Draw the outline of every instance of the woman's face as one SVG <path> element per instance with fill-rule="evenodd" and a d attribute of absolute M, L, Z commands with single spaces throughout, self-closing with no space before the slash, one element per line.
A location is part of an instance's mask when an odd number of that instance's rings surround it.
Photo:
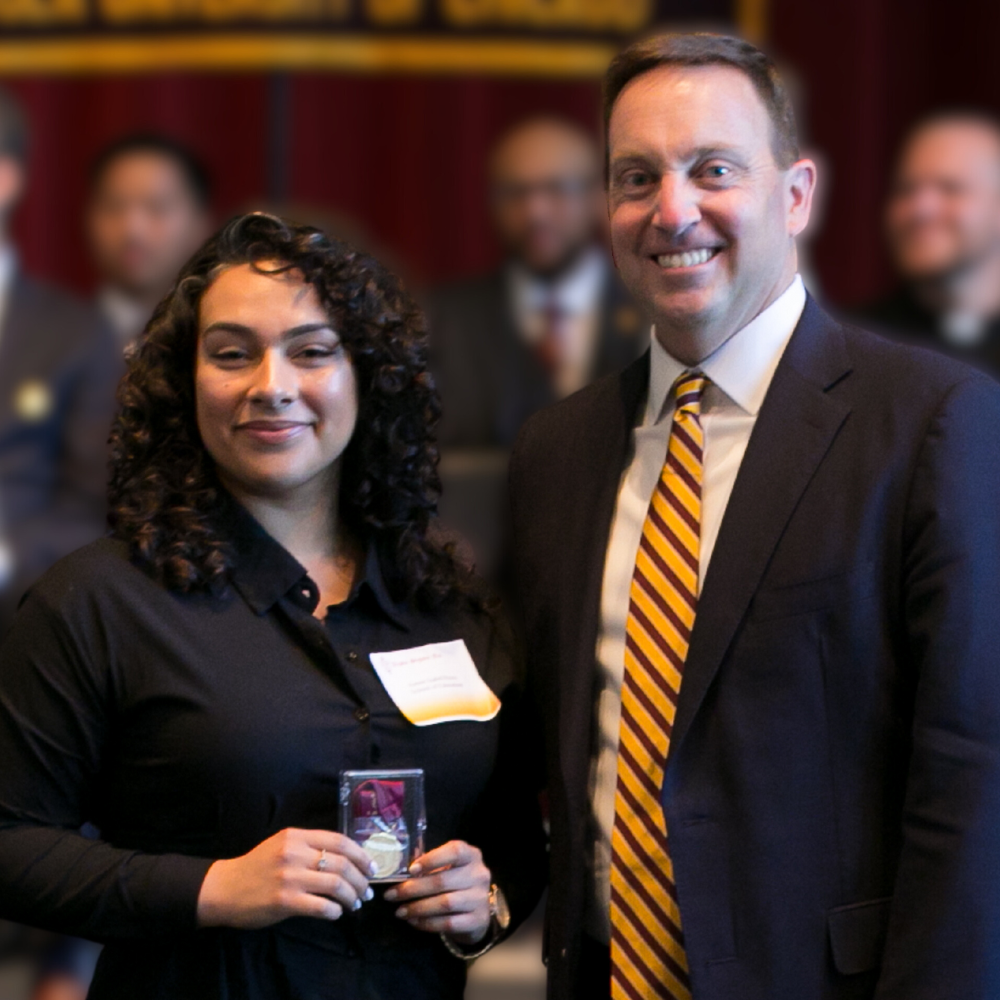
<path fill-rule="evenodd" d="M 202 441 L 215 462 L 224 484 L 237 495 L 284 496 L 311 488 L 326 489 L 335 483 L 340 459 L 354 431 L 358 410 L 357 384 L 354 367 L 312 288 L 297 271 L 266 275 L 246 264 L 224 269 L 204 293 L 200 302 L 195 377 L 196 417 Z M 263 270 L 280 265 L 263 262 Z"/>

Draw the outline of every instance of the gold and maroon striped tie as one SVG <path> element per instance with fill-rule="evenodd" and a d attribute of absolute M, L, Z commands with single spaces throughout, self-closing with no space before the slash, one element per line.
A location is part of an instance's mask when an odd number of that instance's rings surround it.
<path fill-rule="evenodd" d="M 611 873 L 611 995 L 614 1000 L 688 1000 L 691 996 L 686 953 L 661 796 L 665 764 L 698 597 L 703 444 L 700 410 L 705 377 L 685 372 L 673 385 L 676 405 L 665 464 L 645 520 L 632 581 L 627 625 Z"/>

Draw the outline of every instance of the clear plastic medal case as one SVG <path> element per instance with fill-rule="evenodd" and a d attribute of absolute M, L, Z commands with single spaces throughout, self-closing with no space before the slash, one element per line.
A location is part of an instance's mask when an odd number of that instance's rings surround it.
<path fill-rule="evenodd" d="M 424 773 L 422 769 L 400 770 L 345 770 L 340 774 L 340 807 L 341 831 L 362 847 L 377 867 L 371 882 L 397 882 L 407 879 L 409 865 L 423 853 L 426 822 L 424 794 Z"/>

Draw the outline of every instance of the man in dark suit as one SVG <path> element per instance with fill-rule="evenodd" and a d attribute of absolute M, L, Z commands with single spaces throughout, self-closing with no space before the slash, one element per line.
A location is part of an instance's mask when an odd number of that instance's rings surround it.
<path fill-rule="evenodd" d="M 94 310 L 61 291 L 24 275 L 9 239 L 9 220 L 26 181 L 27 129 L 23 113 L 8 92 L 0 93 L 0 561 L 3 567 L 0 582 L 0 633 L 5 630 L 18 598 L 28 584 L 57 559 L 101 534 L 104 526 L 108 434 L 114 407 L 114 388 L 120 372 L 120 351 L 111 331 Z"/>
<path fill-rule="evenodd" d="M 114 409 L 114 393 L 121 366 L 121 352 L 113 333 L 94 309 L 23 272 L 10 239 L 9 221 L 27 180 L 28 128 L 23 110 L 9 92 L 0 88 L 0 636 L 6 631 L 17 602 L 28 585 L 57 559 L 98 536 L 104 531 L 108 433 Z M 0 921 L 0 969 L 28 956 L 43 962 L 35 996 L 49 1000 L 74 1000 L 85 996 L 93 952 L 91 945 L 41 934 Z"/>
<path fill-rule="evenodd" d="M 886 232 L 901 284 L 890 294 L 860 310 L 860 317 L 874 329 L 920 343 L 973 363 L 997 377 L 1000 373 L 1000 123 L 985 114 L 959 111 L 938 113 L 918 123 L 904 142 L 886 211 Z"/>
<path fill-rule="evenodd" d="M 434 374 L 441 392 L 443 412 L 437 436 L 442 449 L 442 518 L 465 539 L 479 571 L 493 581 L 505 575 L 502 551 L 506 513 L 506 473 L 509 449 L 525 419 L 538 410 L 634 360 L 645 345 L 640 316 L 609 260 L 600 235 L 605 222 L 598 151 L 592 137 L 577 125 L 559 118 L 541 117 L 520 122 L 499 139 L 490 158 L 490 200 L 497 233 L 507 255 L 504 264 L 494 272 L 438 290 L 427 301 Z"/>
<path fill-rule="evenodd" d="M 496 231 L 507 255 L 504 265 L 492 273 L 439 290 L 428 297 L 428 310 L 435 365 L 444 407 L 439 439 L 444 448 L 509 448 L 524 420 L 533 412 L 634 359 L 641 349 L 639 316 L 599 242 L 602 214 L 599 156 L 592 138 L 578 126 L 562 119 L 544 117 L 521 122 L 501 138 L 491 156 L 490 195 Z"/>
<path fill-rule="evenodd" d="M 529 665 L 545 736 L 552 837 L 547 946 L 550 997 L 725 1000 L 990 1000 L 1000 995 L 1000 586 L 1000 387 L 973 368 L 836 323 L 807 296 L 798 277 L 795 240 L 808 221 L 816 167 L 799 158 L 792 110 L 771 60 L 745 42 L 708 35 L 679 35 L 638 42 L 615 59 L 606 78 L 610 215 L 615 258 L 626 283 L 656 325 L 651 351 L 639 361 L 528 421 L 510 465 L 515 549 Z"/>

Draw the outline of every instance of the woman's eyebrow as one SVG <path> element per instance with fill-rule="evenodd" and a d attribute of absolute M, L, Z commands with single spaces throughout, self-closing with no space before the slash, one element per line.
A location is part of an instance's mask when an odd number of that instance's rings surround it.
<path fill-rule="evenodd" d="M 313 323 L 304 324 L 288 329 L 282 333 L 282 339 L 289 339 L 317 332 L 328 331 L 335 334 L 333 327 L 327 322 L 317 322 Z"/>
<path fill-rule="evenodd" d="M 253 336 L 257 331 L 253 328 L 243 324 L 227 321 L 217 321 L 212 323 L 204 329 L 203 336 L 216 332 L 232 333 L 244 336 Z M 283 331 L 281 335 L 281 339 L 291 339 L 317 332 L 324 331 L 335 332 L 329 322 L 317 322 L 298 325 Z"/>

